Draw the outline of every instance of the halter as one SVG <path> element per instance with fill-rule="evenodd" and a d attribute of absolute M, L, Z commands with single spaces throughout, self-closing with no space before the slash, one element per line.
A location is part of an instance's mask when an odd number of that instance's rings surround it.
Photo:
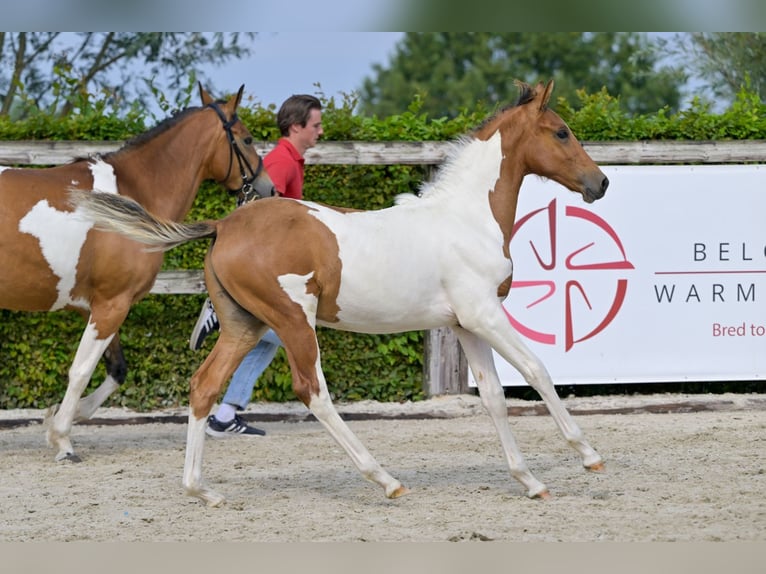
<path fill-rule="evenodd" d="M 227 120 L 225 116 L 216 103 L 210 103 L 205 106 L 212 109 L 216 112 L 223 124 L 230 146 L 230 159 L 225 182 L 231 172 L 233 161 L 235 154 L 238 161 L 241 176 L 243 184 L 238 193 L 237 205 L 238 206 L 260 197 L 253 186 L 252 183 L 260 174 L 263 169 L 263 161 L 260 161 L 255 171 L 240 149 L 235 140 L 232 130 L 232 126 L 238 121 L 238 117 L 236 113 L 233 114 L 231 119 Z M 249 179 L 246 175 L 245 166 L 252 175 Z"/>

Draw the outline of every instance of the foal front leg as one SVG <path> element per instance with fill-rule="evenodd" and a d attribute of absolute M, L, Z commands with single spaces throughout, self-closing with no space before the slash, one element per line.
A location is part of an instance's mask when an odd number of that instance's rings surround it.
<path fill-rule="evenodd" d="M 99 386 L 89 395 L 80 399 L 77 408 L 74 421 L 89 420 L 96 411 L 120 386 L 126 380 L 127 367 L 120 341 L 117 333 L 108 346 L 103 355 L 107 373 L 105 378 Z"/>
<path fill-rule="evenodd" d="M 114 336 L 114 333 L 102 339 L 98 339 L 98 333 L 93 323 L 89 321 L 82 336 L 72 364 L 69 370 L 68 386 L 61 404 L 50 407 L 45 415 L 46 435 L 48 444 L 58 449 L 55 461 L 69 460 L 78 463 L 80 459 L 75 453 L 71 443 L 70 435 L 73 422 L 78 409 L 78 402 L 89 382 L 98 362 Z"/>
<path fill-rule="evenodd" d="M 508 419 L 508 412 L 502 387 L 494 363 L 491 347 L 475 335 L 459 327 L 452 327 L 457 335 L 477 384 L 483 405 L 489 414 L 497 431 L 512 477 L 521 483 L 527 490 L 527 495 L 531 498 L 546 498 L 550 496 L 547 487 L 533 476 L 526 464 L 519 448 L 511 431 Z"/>
<path fill-rule="evenodd" d="M 507 361 L 517 369 L 529 385 L 539 393 L 561 433 L 571 447 L 579 453 L 585 468 L 594 471 L 601 471 L 604 467 L 601 456 L 590 446 L 580 428 L 566 409 L 557 394 L 549 373 L 538 357 L 528 349 L 506 318 L 505 314 L 501 309 L 494 314 L 488 311 L 484 315 L 486 324 L 482 326 L 481 333 L 489 344 Z"/>

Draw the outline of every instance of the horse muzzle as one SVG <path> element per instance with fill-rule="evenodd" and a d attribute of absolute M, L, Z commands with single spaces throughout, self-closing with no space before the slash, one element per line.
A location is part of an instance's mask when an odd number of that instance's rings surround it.
<path fill-rule="evenodd" d="M 606 176 L 602 176 L 601 180 L 596 186 L 586 185 L 583 195 L 584 200 L 588 203 L 592 203 L 604 196 L 609 185 L 609 181 Z"/>

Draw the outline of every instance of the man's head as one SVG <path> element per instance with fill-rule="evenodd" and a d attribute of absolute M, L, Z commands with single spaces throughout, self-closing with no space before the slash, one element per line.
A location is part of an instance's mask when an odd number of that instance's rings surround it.
<path fill-rule="evenodd" d="M 284 101 L 277 114 L 277 122 L 281 135 L 289 139 L 301 154 L 316 144 L 323 131 L 321 120 L 321 113 L 322 107 L 320 102 L 316 97 L 309 95 L 293 95 Z"/>

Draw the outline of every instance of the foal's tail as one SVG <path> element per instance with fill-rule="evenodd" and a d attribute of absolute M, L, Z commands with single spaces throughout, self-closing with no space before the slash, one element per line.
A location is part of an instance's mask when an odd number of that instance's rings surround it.
<path fill-rule="evenodd" d="M 216 237 L 217 231 L 215 221 L 205 221 L 188 224 L 176 222 L 157 217 L 148 212 L 137 202 L 127 197 L 111 193 L 70 190 L 70 203 L 78 212 L 95 222 L 96 228 L 106 231 L 115 232 L 136 241 L 150 246 L 150 251 L 165 251 L 193 240 Z"/>

